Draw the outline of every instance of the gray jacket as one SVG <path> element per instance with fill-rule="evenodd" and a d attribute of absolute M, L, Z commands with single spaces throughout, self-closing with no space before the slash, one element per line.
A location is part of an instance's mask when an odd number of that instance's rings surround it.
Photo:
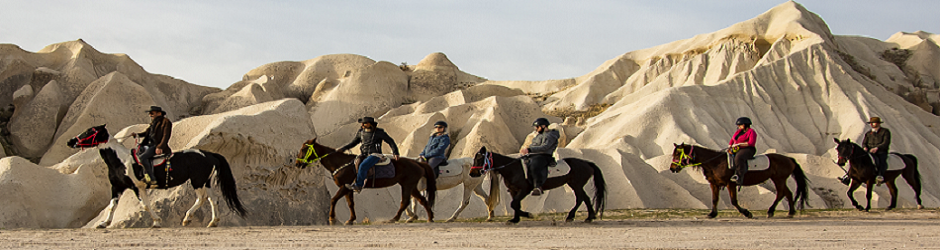
<path fill-rule="evenodd" d="M 558 130 L 551 129 L 538 134 L 533 138 L 532 142 L 529 146 L 529 154 L 543 154 L 552 155 L 554 152 L 558 144 L 558 140 L 560 137 Z"/>

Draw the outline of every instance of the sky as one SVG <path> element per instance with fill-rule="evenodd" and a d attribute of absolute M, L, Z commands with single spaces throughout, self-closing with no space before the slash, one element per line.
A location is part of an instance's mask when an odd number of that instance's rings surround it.
<path fill-rule="evenodd" d="M 628 52 L 712 32 L 752 18 L 786 1 L 745 0 L 633 1 L 508 1 L 504 0 L 462 1 L 445 0 L 427 1 L 241 1 L 237 0 L 215 1 L 90 1 L 0 0 L 0 42 L 18 45 L 25 50 L 35 52 L 50 44 L 82 39 L 103 53 L 125 53 L 150 73 L 167 75 L 200 85 L 225 88 L 241 80 L 243 74 L 264 64 L 282 61 L 303 61 L 330 54 L 359 54 L 381 62 L 416 64 L 428 54 L 442 52 L 463 71 L 492 80 L 543 80 L 573 78 L 588 73 L 606 61 Z M 898 32 L 924 31 L 936 34 L 940 31 L 940 0 L 878 1 L 806 0 L 797 2 L 823 18 L 833 34 L 863 36 L 884 40 Z"/>

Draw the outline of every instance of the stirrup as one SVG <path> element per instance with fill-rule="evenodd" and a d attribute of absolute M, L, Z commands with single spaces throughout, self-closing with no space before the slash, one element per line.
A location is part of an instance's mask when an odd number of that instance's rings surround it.
<path fill-rule="evenodd" d="M 533 190 L 531 194 L 533 196 L 539 196 L 543 194 L 543 192 L 541 188 L 537 188 Z"/>
<path fill-rule="evenodd" d="M 731 183 L 732 182 L 738 183 L 737 182 L 739 178 L 737 174 L 736 174 L 734 175 L 730 178 Z"/>
<path fill-rule="evenodd" d="M 360 193 L 362 189 L 362 187 L 357 186 L 353 184 L 345 184 L 345 187 L 350 190 L 354 191 L 356 193 Z"/>
<path fill-rule="evenodd" d="M 875 178 L 876 185 L 880 186 L 882 184 L 886 181 L 885 180 L 883 176 L 880 175 Z"/>

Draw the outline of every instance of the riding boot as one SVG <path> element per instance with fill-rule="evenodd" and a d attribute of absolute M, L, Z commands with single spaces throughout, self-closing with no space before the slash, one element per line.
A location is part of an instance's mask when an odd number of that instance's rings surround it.
<path fill-rule="evenodd" d="M 736 170 L 736 176 L 738 176 L 737 180 L 736 181 L 737 185 L 743 185 L 744 181 L 744 177 L 747 171 L 747 166 L 738 166 Z"/>
<path fill-rule="evenodd" d="M 154 168 L 152 164 L 152 160 L 150 159 L 142 159 L 141 162 L 142 167 L 144 168 L 146 173 L 145 174 L 144 179 L 147 184 L 153 186 L 157 185 L 157 184 L 154 173 Z"/>

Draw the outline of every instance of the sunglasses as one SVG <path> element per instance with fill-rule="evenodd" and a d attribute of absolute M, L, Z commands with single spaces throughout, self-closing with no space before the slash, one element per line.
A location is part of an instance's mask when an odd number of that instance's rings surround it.
<path fill-rule="evenodd" d="M 442 126 L 434 126 L 434 128 L 445 128 Z"/>

